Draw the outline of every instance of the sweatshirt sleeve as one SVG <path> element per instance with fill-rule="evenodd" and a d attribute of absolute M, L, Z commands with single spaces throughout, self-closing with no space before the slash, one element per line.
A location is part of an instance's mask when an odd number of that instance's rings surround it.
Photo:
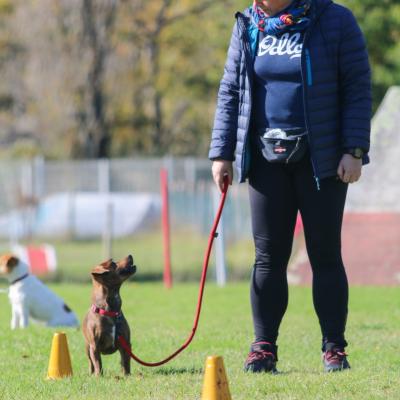
<path fill-rule="evenodd" d="M 346 9 L 342 18 L 341 37 L 339 49 L 339 79 L 340 85 L 341 119 L 342 148 L 353 148 L 357 147 L 362 148 L 365 152 L 369 152 L 370 144 L 371 98 L 371 74 L 365 40 L 360 28 L 354 16 L 350 10 Z"/>
<path fill-rule="evenodd" d="M 218 158 L 233 161 L 236 144 L 236 140 L 238 119 L 239 91 L 240 66 L 241 58 L 241 49 L 237 23 L 235 23 L 232 33 L 223 75 L 220 84 L 218 93 L 216 109 L 211 139 L 209 154 L 209 158 L 213 160 Z"/>

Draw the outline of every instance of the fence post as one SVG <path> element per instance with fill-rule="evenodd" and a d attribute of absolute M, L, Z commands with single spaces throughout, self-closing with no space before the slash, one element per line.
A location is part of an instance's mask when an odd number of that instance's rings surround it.
<path fill-rule="evenodd" d="M 114 224 L 114 209 L 112 201 L 110 197 L 110 188 L 111 184 L 110 179 L 110 159 L 102 159 L 98 161 L 98 191 L 105 196 L 104 221 L 102 240 L 104 258 L 108 259 L 112 257 L 113 226 Z"/>
<path fill-rule="evenodd" d="M 105 221 L 103 233 L 103 249 L 104 259 L 108 259 L 112 258 L 112 250 L 113 228 L 114 223 L 113 219 L 114 214 L 114 208 L 112 202 L 108 197 L 106 204 L 105 215 L 104 221 Z"/>
<path fill-rule="evenodd" d="M 218 286 L 225 286 L 226 282 L 226 266 L 225 257 L 224 234 L 224 219 L 222 214 L 217 228 L 218 236 L 215 240 L 215 249 L 216 271 L 216 281 Z M 215 216 L 219 208 L 220 198 L 221 195 L 215 184 L 212 184 L 212 190 L 213 204 L 214 214 Z"/>
<path fill-rule="evenodd" d="M 98 191 L 104 193 L 109 193 L 110 191 L 110 160 L 108 159 L 100 159 L 98 162 Z"/>
<path fill-rule="evenodd" d="M 74 240 L 75 238 L 75 231 L 76 209 L 76 205 L 75 196 L 76 198 L 75 192 L 70 192 L 68 195 L 68 211 L 67 209 L 68 214 L 67 219 L 68 217 L 68 233 L 67 235 L 70 240 Z"/>
<path fill-rule="evenodd" d="M 11 217 L 11 222 L 9 226 L 9 248 L 11 249 L 19 243 L 19 215 L 18 211 L 14 210 L 10 213 Z"/>
<path fill-rule="evenodd" d="M 166 168 L 161 168 L 160 173 L 161 190 L 162 204 L 162 226 L 163 238 L 164 260 L 164 285 L 168 288 L 172 288 L 171 260 L 170 247 L 170 224 L 169 213 L 168 178 L 168 172 Z"/>
<path fill-rule="evenodd" d="M 191 189 L 195 187 L 196 177 L 196 162 L 194 158 L 195 157 L 185 157 L 184 161 L 185 183 L 189 184 L 189 186 Z"/>
<path fill-rule="evenodd" d="M 33 193 L 36 200 L 40 201 L 43 196 L 45 189 L 45 161 L 43 157 L 41 156 L 37 156 L 34 160 L 34 178 Z"/>

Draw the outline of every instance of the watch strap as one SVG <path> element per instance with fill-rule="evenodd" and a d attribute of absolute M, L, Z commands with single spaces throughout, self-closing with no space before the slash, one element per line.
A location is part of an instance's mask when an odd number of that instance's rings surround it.
<path fill-rule="evenodd" d="M 349 154 L 353 156 L 355 158 L 360 159 L 362 158 L 364 154 L 364 150 L 356 147 L 357 148 L 349 148 L 345 150 L 345 154 Z"/>

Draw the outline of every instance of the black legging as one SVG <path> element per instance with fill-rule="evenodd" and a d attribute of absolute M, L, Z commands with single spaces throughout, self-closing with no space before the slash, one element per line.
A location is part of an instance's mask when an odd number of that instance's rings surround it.
<path fill-rule="evenodd" d="M 348 283 L 341 255 L 341 230 L 345 200 L 348 185 L 333 177 L 322 179 L 319 192 L 313 177 L 312 167 L 309 154 L 300 163 L 286 164 L 274 164 L 267 162 L 259 153 L 253 152 L 249 178 L 249 191 L 252 219 L 252 227 L 256 253 L 251 285 L 251 301 L 256 341 L 276 342 L 280 324 L 287 307 L 288 299 L 287 267 L 292 248 L 294 231 L 298 210 L 300 211 L 303 223 L 307 250 L 313 273 L 313 301 L 322 331 L 323 342 L 333 342 L 343 346 L 347 345 L 344 334 L 347 316 L 348 296 Z"/>

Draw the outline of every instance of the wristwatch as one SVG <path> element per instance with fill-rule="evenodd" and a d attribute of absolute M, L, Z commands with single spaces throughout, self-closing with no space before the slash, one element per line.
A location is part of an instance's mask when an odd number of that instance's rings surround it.
<path fill-rule="evenodd" d="M 364 154 L 364 150 L 360 148 L 348 148 L 345 150 L 345 154 L 349 154 L 353 156 L 353 157 L 357 159 L 361 159 L 362 158 Z"/>

